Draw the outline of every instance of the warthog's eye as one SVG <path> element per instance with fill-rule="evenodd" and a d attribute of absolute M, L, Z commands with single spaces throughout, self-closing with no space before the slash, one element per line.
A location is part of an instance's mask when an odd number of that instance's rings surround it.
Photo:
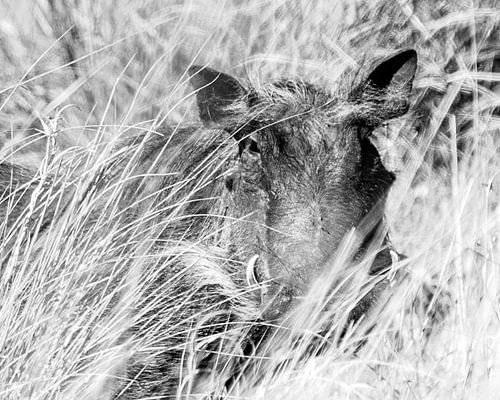
<path fill-rule="evenodd" d="M 252 156 L 257 157 L 260 155 L 260 149 L 256 141 L 250 138 L 246 139 L 240 143 L 240 157 L 243 152 L 247 152 L 248 154 Z"/>
<path fill-rule="evenodd" d="M 247 147 L 249 152 L 252 153 L 256 154 L 260 154 L 260 150 L 256 142 L 255 141 L 250 139 L 249 142 L 250 142 Z"/>

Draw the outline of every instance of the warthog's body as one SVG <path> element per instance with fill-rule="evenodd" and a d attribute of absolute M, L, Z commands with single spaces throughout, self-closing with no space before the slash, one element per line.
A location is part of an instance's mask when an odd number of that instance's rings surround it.
<path fill-rule="evenodd" d="M 145 348 L 129 357 L 126 368 L 116 373 L 126 379 L 115 384 L 115 393 L 126 399 L 160 396 L 174 396 L 177 391 L 190 391 L 180 383 L 192 374 L 193 390 L 205 390 L 202 378 L 215 369 L 222 382 L 231 375 L 235 358 L 226 355 L 243 351 L 248 333 L 255 321 L 280 323 L 297 301 L 325 271 L 347 235 L 356 227 L 360 233 L 351 259 L 361 259 L 370 246 L 381 249 L 375 257 L 370 270 L 370 275 L 383 274 L 391 265 L 386 228 L 383 217 L 386 195 L 395 177 L 382 164 L 377 150 L 370 140 L 371 131 L 386 121 L 406 113 L 416 65 L 415 51 L 404 51 L 387 60 L 374 69 L 365 81 L 348 92 L 334 95 L 301 81 L 283 80 L 256 88 L 246 87 L 230 76 L 202 67 L 190 68 L 191 81 L 196 90 L 203 127 L 188 127 L 147 139 L 141 137 L 122 146 L 129 150 L 111 158 L 101 172 L 102 180 L 89 187 L 89 191 L 104 193 L 124 176 L 135 177 L 120 185 L 118 207 L 125 211 L 119 222 L 124 225 L 140 219 L 143 233 L 132 232 L 131 237 L 150 235 L 151 243 L 147 251 L 157 256 L 144 268 L 159 270 L 144 293 L 156 293 L 135 304 L 136 311 L 148 310 L 135 320 L 125 336 L 139 338 L 157 330 L 158 341 L 153 348 Z M 357 319 L 367 311 L 385 286 L 382 282 L 351 310 L 351 319 Z M 1 165 L 0 176 L 4 185 L 27 182 L 17 166 Z M 68 206 L 44 214 L 43 227 L 56 215 L 63 215 Z M 17 207 L 28 207 L 30 198 L 22 195 Z M 106 215 L 106 196 L 101 196 L 102 215 Z M 11 219 L 23 214 L 10 206 Z M 95 216 L 92 223 L 107 226 Z M 85 193 L 75 191 L 84 200 Z"/>

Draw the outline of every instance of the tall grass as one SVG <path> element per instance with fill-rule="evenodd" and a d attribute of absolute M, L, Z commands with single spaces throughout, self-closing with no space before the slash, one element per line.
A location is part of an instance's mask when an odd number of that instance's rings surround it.
<path fill-rule="evenodd" d="M 189 330 L 194 320 L 177 321 L 175 314 L 193 299 L 193 291 L 165 301 L 164 320 L 152 323 L 145 336 L 129 335 L 130 328 L 145 319 L 174 280 L 151 292 L 162 265 L 182 257 L 201 260 L 209 271 L 224 256 L 206 248 L 208 242 L 216 248 L 219 232 L 207 231 L 189 243 L 189 229 L 158 251 L 155 240 L 166 226 L 183 223 L 181 210 L 187 198 L 173 196 L 183 185 L 153 195 L 165 197 L 159 209 L 150 207 L 149 199 L 123 199 L 134 172 L 148 141 L 134 143 L 123 151 L 117 144 L 139 136 L 154 137 L 166 120 L 173 127 L 198 118 L 186 85 L 186 68 L 192 63 L 207 64 L 230 73 L 259 80 L 286 75 L 300 75 L 315 83 L 334 88 L 339 80 L 351 79 L 373 57 L 401 47 L 414 46 L 420 55 L 413 118 L 392 122 L 377 133 L 377 142 L 387 164 L 397 172 L 398 179 L 390 195 L 387 215 L 395 248 L 409 256 L 398 267 L 411 273 L 394 277 L 392 294 L 372 316 L 379 324 L 368 333 L 363 329 L 348 331 L 342 340 L 314 357 L 307 356 L 322 344 L 315 332 L 327 325 L 336 341 L 346 313 L 364 288 L 356 286 L 357 270 L 346 272 L 344 290 L 333 303 L 336 309 L 323 309 L 325 298 L 333 294 L 320 285 L 285 325 L 258 367 L 252 366 L 228 395 L 249 398 L 450 399 L 495 398 L 500 390 L 499 284 L 500 186 L 498 29 L 500 14 L 493 2 L 369 1 L 347 2 L 314 1 L 104 1 L 1 1 L 0 38 L 0 119 L 2 126 L 2 159 L 26 167 L 15 196 L 4 193 L 14 211 L 19 200 L 23 213 L 3 217 L 0 280 L 0 399 L 110 398 L 123 382 L 112 377 L 121 376 L 130 355 L 153 347 L 177 328 Z M 325 282 L 338 282 L 341 257 L 350 253 L 339 253 Z M 123 166 L 112 181 L 103 180 L 111 167 Z M 200 171 L 192 176 L 202 186 L 211 178 Z M 184 380 L 189 387 L 190 371 L 185 371 Z M 132 223 L 127 216 L 142 211 Z M 217 385 L 207 380 L 207 392 Z M 360 340 L 366 343 L 355 352 Z"/>

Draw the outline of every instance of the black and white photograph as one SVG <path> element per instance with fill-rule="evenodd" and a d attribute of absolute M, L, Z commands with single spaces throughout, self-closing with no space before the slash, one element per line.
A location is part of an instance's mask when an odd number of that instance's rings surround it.
<path fill-rule="evenodd" d="M 500 400 L 500 0 L 0 0 L 0 400 Z"/>

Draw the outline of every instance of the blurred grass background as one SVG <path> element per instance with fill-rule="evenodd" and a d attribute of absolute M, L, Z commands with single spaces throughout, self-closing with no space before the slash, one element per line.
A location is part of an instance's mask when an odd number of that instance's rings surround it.
<path fill-rule="evenodd" d="M 263 80 L 288 75 L 298 75 L 335 90 L 336 83 L 366 71 L 369 60 L 403 47 L 414 47 L 419 55 L 419 67 L 415 84 L 414 117 L 395 122 L 379 130 L 378 141 L 387 163 L 399 176 L 390 197 L 388 215 L 395 247 L 408 255 L 415 289 L 423 282 L 450 294 L 442 300 L 449 309 L 443 320 L 431 325 L 432 315 L 418 307 L 426 292 L 405 293 L 393 316 L 396 322 L 387 335 L 397 337 L 368 347 L 354 360 L 337 353 L 311 360 L 298 371 L 287 371 L 281 378 L 243 394 L 250 398 L 430 399 L 494 399 L 500 392 L 500 337 L 499 276 L 500 258 L 499 155 L 500 65 L 500 9 L 497 1 L 368 0 L 350 1 L 305 0 L 219 1 L 74 0 L 0 1 L 0 120 L 2 157 L 33 166 L 39 165 L 45 154 L 45 140 L 40 121 L 62 110 L 57 141 L 61 150 L 77 145 L 90 145 L 98 132 L 110 138 L 138 128 L 196 119 L 196 109 L 188 98 L 185 71 L 190 63 L 205 64 L 240 77 Z M 0 363 L 1 375 L 16 365 L 4 358 Z M 4 380 L 0 392 L 8 393 L 17 382 Z M 51 396 L 34 398 L 58 398 L 55 390 Z"/>

